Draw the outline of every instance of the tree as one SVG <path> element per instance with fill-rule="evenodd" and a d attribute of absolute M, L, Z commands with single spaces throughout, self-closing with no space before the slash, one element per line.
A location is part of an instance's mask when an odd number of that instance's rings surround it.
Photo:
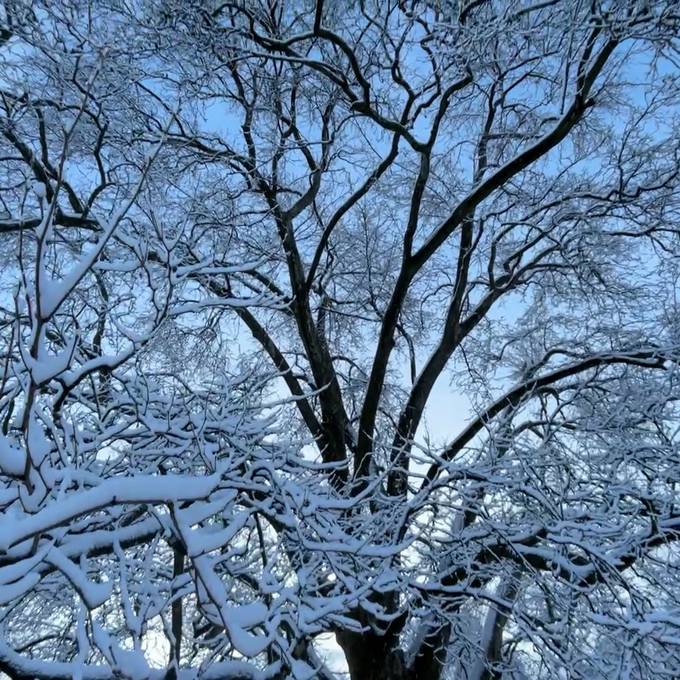
<path fill-rule="evenodd" d="M 70 0 L 4 1 L 1 18 L 0 134 L 3 370 L 0 391 L 0 670 L 12 678 L 331 678 L 318 636 L 334 634 L 353 680 L 676 677 L 680 671 L 678 376 L 679 177 L 678 46 L 680 15 L 673 0 L 326 1 Z M 468 418 L 449 442 L 426 435 L 425 412 L 444 380 L 452 403 L 469 402 Z"/>

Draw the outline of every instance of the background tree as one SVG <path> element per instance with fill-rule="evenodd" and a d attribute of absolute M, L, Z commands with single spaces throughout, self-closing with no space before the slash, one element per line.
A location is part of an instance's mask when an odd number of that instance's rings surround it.
<path fill-rule="evenodd" d="M 0 669 L 14 677 L 332 677 L 316 638 L 333 632 L 354 680 L 525 677 L 676 677 L 680 668 L 678 641 L 678 355 L 678 13 L 674 2 L 482 1 L 460 2 L 62 2 L 4 3 L 2 19 L 2 140 L 3 338 L 0 570 Z M 468 419 L 452 439 L 442 443 L 423 436 L 424 417 L 442 379 L 449 379 L 451 403 L 469 402 Z"/>

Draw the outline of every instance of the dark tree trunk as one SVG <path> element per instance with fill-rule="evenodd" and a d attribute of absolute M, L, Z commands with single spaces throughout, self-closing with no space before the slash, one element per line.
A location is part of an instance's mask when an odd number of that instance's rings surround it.
<path fill-rule="evenodd" d="M 351 680 L 441 680 L 446 658 L 442 649 L 436 650 L 425 644 L 419 656 L 415 660 L 412 666 L 407 667 L 404 653 L 398 646 L 398 636 L 390 635 L 381 635 L 371 632 L 361 634 L 344 631 L 336 634 L 336 639 L 343 650 L 348 664 Z"/>
<path fill-rule="evenodd" d="M 358 633 L 344 631 L 336 634 L 337 641 L 345 653 L 349 669 L 351 680 L 415 680 L 406 667 L 403 652 L 395 644 L 394 635 L 381 635 L 372 632 Z"/>

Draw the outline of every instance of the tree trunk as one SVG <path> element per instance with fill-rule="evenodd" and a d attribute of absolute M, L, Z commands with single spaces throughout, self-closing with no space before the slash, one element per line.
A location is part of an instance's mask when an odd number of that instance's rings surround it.
<path fill-rule="evenodd" d="M 380 635 L 373 632 L 357 633 L 344 631 L 336 633 L 336 639 L 343 650 L 348 664 L 351 680 L 415 680 L 406 667 L 403 652 L 397 647 L 398 641 L 392 634 Z"/>

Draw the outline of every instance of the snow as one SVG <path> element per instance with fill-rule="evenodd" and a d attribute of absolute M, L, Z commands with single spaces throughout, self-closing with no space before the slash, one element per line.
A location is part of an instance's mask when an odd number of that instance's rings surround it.
<path fill-rule="evenodd" d="M 47 561 L 61 571 L 75 587 L 88 608 L 94 609 L 101 605 L 111 596 L 112 590 L 112 583 L 108 582 L 98 583 L 89 580 L 83 572 L 57 548 L 53 547 L 47 554 Z"/>
<path fill-rule="evenodd" d="M 212 551 L 229 544 L 234 537 L 246 524 L 250 517 L 250 513 L 241 512 L 229 523 L 227 527 L 221 530 L 210 529 L 187 531 L 184 535 L 188 556 L 193 557 Z"/>
<path fill-rule="evenodd" d="M 35 181 L 32 185 L 33 193 L 40 199 L 44 199 L 47 193 L 45 185 L 41 182 Z"/>
<path fill-rule="evenodd" d="M 13 601 L 19 599 L 33 588 L 39 582 L 40 578 L 39 574 L 33 572 L 13 582 L 0 585 L 0 606 L 7 605 Z"/>
<path fill-rule="evenodd" d="M 24 448 L 15 443 L 5 436 L 0 433 L 0 471 L 5 474 L 10 476 L 19 477 L 24 473 L 26 462 L 26 454 Z"/>
<path fill-rule="evenodd" d="M 20 670 L 26 675 L 34 674 L 38 676 L 49 678 L 53 680 L 72 680 L 79 677 L 89 680 L 110 680 L 112 675 L 110 666 L 100 665 L 93 665 L 76 662 L 72 663 L 56 661 L 45 661 L 18 654 L 0 637 L 0 661 L 4 661 Z"/>
<path fill-rule="evenodd" d="M 316 670 L 311 666 L 305 662 L 300 660 L 293 660 L 291 667 L 292 676 L 293 680 L 311 680 L 316 677 Z"/>
<path fill-rule="evenodd" d="M 33 359 L 26 351 L 22 355 L 24 362 L 29 369 L 34 382 L 38 385 L 44 384 L 55 378 L 67 370 L 72 363 L 73 357 L 77 342 L 77 338 L 73 335 L 67 342 L 63 350 L 56 354 L 50 356 L 42 341 L 39 346 L 38 359 Z"/>
<path fill-rule="evenodd" d="M 109 479 L 92 489 L 67 495 L 58 505 L 48 507 L 33 515 L 18 521 L 9 526 L 0 526 L 0 550 L 5 551 L 12 546 L 26 539 L 72 520 L 79 516 L 113 504 L 126 503 L 165 503 L 195 500 L 209 496 L 219 483 L 221 476 L 217 473 L 203 477 L 175 475 L 167 476 L 143 475 Z"/>

